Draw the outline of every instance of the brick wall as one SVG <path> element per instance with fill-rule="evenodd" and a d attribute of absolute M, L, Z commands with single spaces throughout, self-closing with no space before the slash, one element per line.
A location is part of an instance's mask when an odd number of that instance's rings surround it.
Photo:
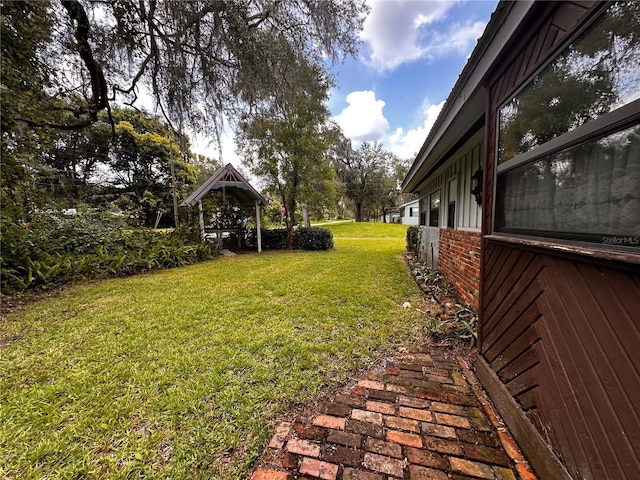
<path fill-rule="evenodd" d="M 480 232 L 474 232 L 442 228 L 440 232 L 439 243 L 439 267 L 450 282 L 454 284 L 456 288 L 466 302 L 477 311 L 479 307 L 480 258 L 481 238 Z"/>

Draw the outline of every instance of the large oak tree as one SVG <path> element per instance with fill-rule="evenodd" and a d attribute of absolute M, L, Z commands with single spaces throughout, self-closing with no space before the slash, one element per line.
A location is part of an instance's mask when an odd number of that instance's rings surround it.
<path fill-rule="evenodd" d="M 358 36 L 367 8 L 362 0 L 198 0 L 185 1 L 161 0 L 108 0 L 96 2 L 75 0 L 51 0 L 50 5 L 39 0 L 24 3 L 33 11 L 32 18 L 46 25 L 44 38 L 34 45 L 36 50 L 29 60 L 48 66 L 51 83 L 49 108 L 59 108 L 68 115 L 55 120 L 45 119 L 28 111 L 20 112 L 20 119 L 32 126 L 53 125 L 59 128 L 76 129 L 97 121 L 98 112 L 107 109 L 112 101 L 136 105 L 149 96 L 176 129 L 187 126 L 197 130 L 207 129 L 212 133 L 219 132 L 223 116 L 232 117 L 240 110 L 245 111 L 269 96 L 274 86 L 284 82 L 280 66 L 292 60 L 291 54 L 300 55 L 319 66 L 326 58 L 337 59 L 357 53 Z M 17 22 L 17 15 L 5 16 L 13 7 L 3 1 L 3 21 Z M 48 27 L 56 33 L 47 38 Z M 279 48 L 283 40 L 289 48 Z M 64 105 L 53 102 L 63 99 Z"/>

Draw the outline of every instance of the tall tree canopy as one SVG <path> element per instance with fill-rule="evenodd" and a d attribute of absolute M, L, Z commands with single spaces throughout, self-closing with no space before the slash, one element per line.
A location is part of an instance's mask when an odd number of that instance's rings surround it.
<path fill-rule="evenodd" d="M 334 164 L 339 180 L 344 184 L 345 194 L 354 204 L 355 218 L 357 222 L 363 221 L 366 208 L 372 213 L 376 210 L 383 212 L 395 205 L 399 193 L 397 177 L 398 173 L 397 165 L 400 161 L 390 152 L 384 150 L 382 144 L 378 142 L 371 143 L 365 142 L 356 150 L 352 149 L 350 142 L 339 134 L 334 139 Z"/>
<path fill-rule="evenodd" d="M 161 146 L 135 124 L 130 131 L 117 117 L 116 106 L 128 105 L 138 108 L 158 108 L 173 132 L 193 131 L 218 138 L 226 120 L 234 123 L 250 114 L 263 115 L 276 99 L 280 102 L 301 84 L 293 82 L 289 65 L 305 64 L 326 78 L 327 59 L 337 60 L 356 53 L 359 45 L 358 35 L 367 11 L 365 0 L 189 0 L 27 0 L 19 2 L 0 1 L 2 16 L 1 111 L 2 131 L 2 211 L 7 212 L 7 206 L 16 207 L 16 219 L 34 203 L 40 179 L 62 172 L 67 185 L 86 185 L 105 153 L 137 168 L 142 166 L 124 160 L 131 148 L 117 150 L 128 137 L 129 144 L 149 150 L 137 159 L 168 157 L 149 151 Z M 159 171 L 139 169 L 136 178 L 149 179 Z M 118 163 L 110 165 L 117 171 Z"/>
<path fill-rule="evenodd" d="M 297 224 L 296 210 L 300 203 L 318 203 L 331 196 L 335 197 L 335 176 L 328 159 L 329 142 L 327 134 L 328 110 L 325 104 L 331 83 L 328 77 L 316 66 L 308 62 L 303 56 L 299 56 L 296 62 L 289 62 L 283 70 L 286 80 L 282 88 L 274 89 L 271 100 L 263 103 L 260 110 L 246 116 L 240 126 L 239 136 L 241 140 L 243 158 L 255 175 L 263 179 L 270 194 L 277 196 L 286 209 L 286 221 L 290 240 L 293 227 Z"/>
<path fill-rule="evenodd" d="M 18 23 L 20 18 L 13 10 L 27 10 L 32 21 L 43 23 L 42 27 L 26 33 L 34 38 L 28 43 L 33 51 L 26 52 L 26 58 L 10 58 L 19 64 L 32 62 L 34 70 L 48 69 L 51 80 L 48 108 L 66 112 L 68 116 L 53 121 L 25 110 L 18 111 L 19 118 L 32 126 L 46 124 L 68 129 L 80 128 L 96 121 L 98 112 L 107 109 L 112 100 L 134 105 L 144 95 L 151 95 L 156 105 L 176 128 L 187 125 L 194 129 L 220 127 L 222 116 L 254 105 L 269 95 L 273 87 L 283 81 L 281 67 L 290 61 L 292 52 L 320 66 L 327 57 L 334 59 L 357 53 L 358 35 L 367 9 L 363 0 L 273 0 L 198 1 L 148 0 L 109 0 L 97 2 L 74 0 L 51 0 L 49 4 L 39 0 L 24 3 L 22 7 L 12 7 L 10 2 L 2 2 L 3 22 Z M 20 35 L 3 37 L 3 41 L 20 41 Z M 19 30 L 7 27 L 9 33 Z"/>

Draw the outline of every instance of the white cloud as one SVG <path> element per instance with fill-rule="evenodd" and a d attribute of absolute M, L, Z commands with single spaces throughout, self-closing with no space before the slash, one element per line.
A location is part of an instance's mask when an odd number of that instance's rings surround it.
<path fill-rule="evenodd" d="M 462 54 L 469 54 L 478 39 L 484 31 L 486 24 L 480 20 L 475 22 L 468 22 L 462 25 L 458 23 L 451 24 L 446 32 L 437 32 L 433 34 L 430 40 L 430 44 L 423 50 L 426 57 L 436 57 L 446 55 L 453 51 Z"/>
<path fill-rule="evenodd" d="M 341 128 L 346 137 L 357 143 L 379 140 L 390 126 L 383 113 L 384 101 L 375 99 L 375 92 L 371 91 L 356 91 L 350 93 L 346 98 L 348 105 L 339 115 L 333 118 Z"/>
<path fill-rule="evenodd" d="M 421 58 L 431 59 L 455 52 L 465 55 L 471 50 L 476 40 L 482 33 L 485 25 L 483 22 L 451 23 L 447 21 L 447 11 L 456 4 L 450 1 L 370 0 L 371 11 L 364 24 L 361 38 L 369 44 L 371 51 L 368 61 L 379 70 L 393 69 L 403 63 L 414 61 Z"/>
<path fill-rule="evenodd" d="M 385 144 L 388 149 L 400 158 L 405 159 L 413 159 L 422 146 L 428 134 L 436 120 L 445 102 L 444 100 L 438 104 L 432 104 L 425 102 L 423 109 L 424 120 L 423 124 L 406 132 L 401 128 L 397 128 L 395 132 L 385 139 Z"/>
<path fill-rule="evenodd" d="M 443 106 L 445 101 L 435 104 L 425 101 L 421 109 L 420 116 L 423 120 L 421 125 L 407 131 L 400 127 L 391 134 L 387 136 L 389 125 L 382 111 L 385 101 L 375 99 L 375 92 L 371 91 L 351 92 L 346 99 L 349 105 L 334 119 L 341 128 L 345 136 L 354 142 L 354 147 L 363 142 L 381 141 L 387 149 L 403 159 L 412 159 L 418 152 L 435 122 Z"/>

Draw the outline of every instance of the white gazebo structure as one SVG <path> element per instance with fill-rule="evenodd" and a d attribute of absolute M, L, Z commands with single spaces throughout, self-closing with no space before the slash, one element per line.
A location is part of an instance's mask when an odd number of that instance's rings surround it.
<path fill-rule="evenodd" d="M 221 242 L 221 236 L 224 231 L 232 231 L 228 229 L 220 229 L 209 231 L 205 231 L 204 215 L 203 211 L 202 200 L 211 190 L 221 190 L 235 199 L 238 203 L 247 208 L 255 206 L 257 233 L 257 242 L 258 252 L 261 252 L 260 205 L 267 207 L 268 203 L 265 198 L 261 196 L 233 166 L 229 163 L 213 175 L 192 193 L 181 205 L 193 207 L 198 203 L 199 213 L 199 220 L 202 237 L 206 238 L 207 233 L 216 233 L 219 243 Z"/>

